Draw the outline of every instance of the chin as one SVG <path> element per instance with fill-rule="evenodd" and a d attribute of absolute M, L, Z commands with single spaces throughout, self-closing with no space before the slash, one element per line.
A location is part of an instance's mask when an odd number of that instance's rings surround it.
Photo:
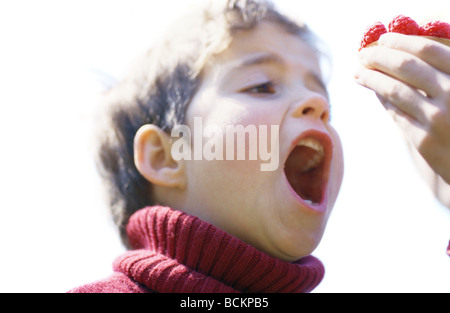
<path fill-rule="evenodd" d="M 295 242 L 291 241 L 288 243 L 283 245 L 279 245 L 278 253 L 274 256 L 282 260 L 289 262 L 293 262 L 298 260 L 304 257 L 311 255 L 318 245 L 320 241 L 322 236 L 317 234 L 315 234 L 309 238 L 306 238 L 309 236 L 301 236 L 302 239 L 298 238 Z"/>
<path fill-rule="evenodd" d="M 278 216 L 270 219 L 266 219 L 266 231 L 267 245 L 265 250 L 271 255 L 283 260 L 291 262 L 312 254 L 320 243 L 326 227 L 329 215 L 313 211 L 305 211 L 309 209 L 299 209 L 298 205 L 291 202 L 283 202 L 282 209 L 278 212 Z M 274 223 L 274 220 L 278 220 L 280 223 Z"/>

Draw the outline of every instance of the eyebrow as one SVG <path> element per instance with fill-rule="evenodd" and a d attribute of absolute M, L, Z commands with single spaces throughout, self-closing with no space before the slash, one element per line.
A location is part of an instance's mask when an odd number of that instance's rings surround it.
<path fill-rule="evenodd" d="M 278 56 L 274 54 L 268 53 L 260 53 L 248 58 L 242 62 L 237 66 L 237 68 L 253 66 L 255 65 L 272 64 L 285 65 L 285 63 L 283 59 Z"/>
<path fill-rule="evenodd" d="M 269 53 L 259 53 L 252 56 L 234 66 L 232 70 L 233 71 L 239 70 L 243 68 L 257 65 L 276 64 L 274 65 L 286 66 L 286 62 L 282 58 L 275 54 Z M 308 71 L 306 74 L 306 77 L 312 79 L 316 83 L 328 93 L 326 85 L 320 76 L 316 73 L 312 71 Z"/>

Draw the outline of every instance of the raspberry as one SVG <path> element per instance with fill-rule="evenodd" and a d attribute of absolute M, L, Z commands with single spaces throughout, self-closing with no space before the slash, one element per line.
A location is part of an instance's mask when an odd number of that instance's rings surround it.
<path fill-rule="evenodd" d="M 438 21 L 432 21 L 427 23 L 420 28 L 420 35 L 425 36 L 439 37 L 442 38 L 450 39 L 450 24 L 444 22 Z"/>
<path fill-rule="evenodd" d="M 365 32 L 361 42 L 360 50 L 364 48 L 370 44 L 378 40 L 382 34 L 387 33 L 387 30 L 385 26 L 381 22 L 377 22 L 368 28 Z"/>
<path fill-rule="evenodd" d="M 419 35 L 419 31 L 420 27 L 419 26 L 412 18 L 402 15 L 399 15 L 393 19 L 388 26 L 388 31 L 391 32 L 399 33 L 407 35 Z"/>

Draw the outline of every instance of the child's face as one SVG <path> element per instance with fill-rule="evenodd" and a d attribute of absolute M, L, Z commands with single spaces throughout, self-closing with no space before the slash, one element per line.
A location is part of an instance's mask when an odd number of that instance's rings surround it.
<path fill-rule="evenodd" d="M 222 129 L 223 141 L 223 160 L 194 160 L 186 161 L 187 186 L 182 210 L 209 222 L 271 255 L 289 261 L 298 259 L 311 253 L 320 241 L 329 215 L 335 202 L 343 176 L 343 160 L 341 144 L 337 134 L 329 123 L 329 106 L 327 92 L 322 82 L 317 54 L 304 41 L 283 31 L 279 26 L 265 21 L 251 31 L 239 32 L 228 49 L 217 56 L 205 69 L 202 85 L 188 108 L 186 122 L 192 132 L 193 152 L 200 143 L 194 132 L 200 117 L 204 131 L 210 125 Z M 237 160 L 237 146 L 234 152 L 234 160 L 227 159 L 226 125 L 256 126 L 258 140 L 262 135 L 259 126 L 267 127 L 268 138 L 265 145 L 246 137 L 245 160 Z M 261 146 L 269 153 L 279 151 L 276 156 L 272 153 L 271 160 L 261 160 L 262 154 L 257 150 L 257 160 L 251 160 L 249 155 L 252 145 Z M 272 163 L 273 167 L 271 171 L 261 171 L 261 164 Z M 279 134 L 270 135 L 274 125 L 279 126 Z M 210 138 L 203 138 L 204 147 Z"/>

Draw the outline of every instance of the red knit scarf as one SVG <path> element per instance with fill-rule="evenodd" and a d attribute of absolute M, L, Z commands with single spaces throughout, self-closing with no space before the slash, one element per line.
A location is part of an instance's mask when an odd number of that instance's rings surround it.
<path fill-rule="evenodd" d="M 134 281 L 154 291 L 162 293 L 199 292 L 267 292 L 271 293 L 280 292 L 308 292 L 315 288 L 323 278 L 324 270 L 322 263 L 316 258 L 309 256 L 293 263 L 286 262 L 273 258 L 210 224 L 182 212 L 165 207 L 149 207 L 139 211 L 132 216 L 127 227 L 130 243 L 135 250 L 129 251 L 117 259 L 114 264 L 114 270 L 125 275 Z"/>

